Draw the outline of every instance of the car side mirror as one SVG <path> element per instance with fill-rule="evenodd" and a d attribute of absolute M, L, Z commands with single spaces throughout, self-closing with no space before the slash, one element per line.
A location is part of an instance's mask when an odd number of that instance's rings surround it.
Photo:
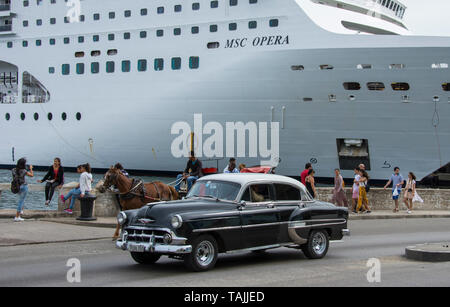
<path fill-rule="evenodd" d="M 246 201 L 242 200 L 243 201 L 240 201 L 238 205 L 238 209 L 240 210 L 246 206 Z"/>

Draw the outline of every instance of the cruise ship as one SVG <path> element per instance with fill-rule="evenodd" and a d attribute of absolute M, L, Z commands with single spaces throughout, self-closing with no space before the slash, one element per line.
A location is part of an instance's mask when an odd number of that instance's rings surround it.
<path fill-rule="evenodd" d="M 450 160 L 450 37 L 412 36 L 405 20 L 409 9 L 402 2 L 395 0 L 124 0 L 0 0 L 0 166 L 9 168 L 21 157 L 27 157 L 30 164 L 44 167 L 51 164 L 54 157 L 60 157 L 67 168 L 89 161 L 95 169 L 102 170 L 119 161 L 129 170 L 166 173 L 180 172 L 185 168 L 186 158 L 173 153 L 174 142 L 183 138 L 185 157 L 192 148 L 206 165 L 217 158 L 220 170 L 224 168 L 230 156 L 236 156 L 239 164 L 258 165 L 263 158 L 261 150 L 256 153 L 248 147 L 257 141 L 249 123 L 266 123 L 269 131 L 258 131 L 259 142 L 279 144 L 277 155 L 270 157 L 279 174 L 298 177 L 306 162 L 311 162 L 318 178 L 333 178 L 334 168 L 340 168 L 345 178 L 352 178 L 355 165 L 363 162 L 373 180 L 388 179 L 395 166 L 399 166 L 404 175 L 413 170 L 419 180 L 448 167 Z M 229 122 L 246 124 L 246 143 L 232 142 L 233 148 L 214 148 L 214 155 L 203 154 L 209 135 L 227 145 L 225 132 L 214 134 L 212 127 L 225 127 Z M 193 129 L 189 136 L 174 133 L 174 124 L 182 122 Z M 195 120 L 200 118 L 204 126 L 195 132 Z M 267 134 L 270 140 L 260 139 Z"/>

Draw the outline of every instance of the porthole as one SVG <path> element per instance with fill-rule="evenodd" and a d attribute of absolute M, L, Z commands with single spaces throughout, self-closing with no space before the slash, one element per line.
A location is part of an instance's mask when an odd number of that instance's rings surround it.
<path fill-rule="evenodd" d="M 450 83 L 443 83 L 442 85 L 442 89 L 445 91 L 450 91 Z"/>
<path fill-rule="evenodd" d="M 293 65 L 292 67 L 291 65 L 291 70 L 296 71 L 302 71 L 304 70 L 304 66 L 302 65 Z"/>
<path fill-rule="evenodd" d="M 111 49 L 107 51 L 107 55 L 110 56 L 116 55 L 118 54 L 118 50 L 116 49 Z"/>
<path fill-rule="evenodd" d="M 320 65 L 320 69 L 323 70 L 333 70 L 334 68 L 334 66 L 333 65 L 325 64 L 324 65 Z"/>
<path fill-rule="evenodd" d="M 62 120 L 65 121 L 66 121 L 67 117 L 67 115 L 64 111 L 61 116 Z"/>
<path fill-rule="evenodd" d="M 101 51 L 97 50 L 93 50 L 95 51 L 91 51 L 91 56 L 93 57 L 100 56 L 101 55 Z"/>
<path fill-rule="evenodd" d="M 21 113 L 20 117 L 22 121 L 24 121 L 26 117 L 25 114 L 26 113 Z"/>
<path fill-rule="evenodd" d="M 80 52 L 76 52 L 75 55 L 76 58 L 84 57 L 85 53 L 81 51 Z"/>
<path fill-rule="evenodd" d="M 38 113 L 34 113 L 34 117 L 33 115 L 35 121 L 39 120 L 39 114 Z"/>
<path fill-rule="evenodd" d="M 399 83 L 392 83 L 391 85 L 393 90 L 396 91 L 407 91 L 411 88 L 410 87 L 408 83 L 401 82 L 397 82 Z"/>
<path fill-rule="evenodd" d="M 77 113 L 76 114 L 76 118 L 79 122 L 81 119 L 81 113 L 79 112 Z"/>
<path fill-rule="evenodd" d="M 50 122 L 53 118 L 53 117 L 52 113 L 48 113 L 47 116 L 47 117 Z"/>
<path fill-rule="evenodd" d="M 303 100 L 305 102 L 312 102 L 313 100 L 313 98 L 308 97 L 304 97 Z"/>
<path fill-rule="evenodd" d="M 10 119 L 10 114 L 8 113 L 6 113 L 5 116 L 6 121 L 9 121 Z"/>
<path fill-rule="evenodd" d="M 344 85 L 343 83 L 344 89 L 349 90 L 360 90 L 361 88 L 360 84 L 357 82 L 345 82 Z"/>
<path fill-rule="evenodd" d="M 384 83 L 380 82 L 368 82 L 367 85 L 368 89 L 372 91 L 382 91 L 386 88 L 385 87 Z"/>
<path fill-rule="evenodd" d="M 210 49 L 216 49 L 220 47 L 220 43 L 218 42 L 210 42 L 207 44 L 207 48 Z"/>

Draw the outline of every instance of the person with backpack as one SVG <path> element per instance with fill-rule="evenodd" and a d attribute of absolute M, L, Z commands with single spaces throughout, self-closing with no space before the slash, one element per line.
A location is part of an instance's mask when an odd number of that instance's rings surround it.
<path fill-rule="evenodd" d="M 47 173 L 42 180 L 39 180 L 36 182 L 41 183 L 46 182 L 45 191 L 45 206 L 49 206 L 53 196 L 54 192 L 57 187 L 61 188 L 64 182 L 64 171 L 61 165 L 61 158 L 55 158 L 53 165 L 49 167 L 49 169 Z"/>
<path fill-rule="evenodd" d="M 11 192 L 19 195 L 19 200 L 16 215 L 14 219 L 15 222 L 21 222 L 25 220 L 21 216 L 24 207 L 25 199 L 28 193 L 28 185 L 26 181 L 26 176 L 30 177 L 34 177 L 33 168 L 32 164 L 29 167 L 29 171 L 27 170 L 26 163 L 27 162 L 25 158 L 22 158 L 18 160 L 16 168 L 12 169 L 12 173 Z"/>

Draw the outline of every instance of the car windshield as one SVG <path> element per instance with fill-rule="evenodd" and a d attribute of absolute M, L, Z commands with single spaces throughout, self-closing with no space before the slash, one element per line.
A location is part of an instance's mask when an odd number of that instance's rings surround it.
<path fill-rule="evenodd" d="M 240 184 L 230 182 L 211 180 L 205 180 L 201 181 L 197 181 L 191 189 L 186 198 L 195 197 L 209 197 L 218 199 L 231 201 L 235 201 L 239 192 L 241 187 Z"/>

